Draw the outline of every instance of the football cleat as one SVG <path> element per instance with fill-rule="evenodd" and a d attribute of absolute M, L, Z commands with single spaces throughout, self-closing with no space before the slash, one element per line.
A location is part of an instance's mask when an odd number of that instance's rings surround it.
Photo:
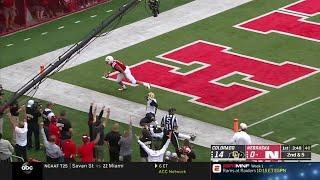
<path fill-rule="evenodd" d="M 150 90 L 151 87 L 149 83 L 145 83 L 145 87 L 146 87 Z"/>
<path fill-rule="evenodd" d="M 128 89 L 127 88 L 124 84 L 122 87 L 117 90 L 121 91 Z"/>

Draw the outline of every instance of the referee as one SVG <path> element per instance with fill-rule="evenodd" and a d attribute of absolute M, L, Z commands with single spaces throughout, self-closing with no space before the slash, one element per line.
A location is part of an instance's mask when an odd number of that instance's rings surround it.
<path fill-rule="evenodd" d="M 176 132 L 175 132 L 178 128 L 177 119 L 175 115 L 176 109 L 175 108 L 171 108 L 168 110 L 168 114 L 163 117 L 161 123 L 161 127 L 163 127 L 163 132 L 164 134 L 162 140 L 162 144 L 163 146 L 166 142 L 168 138 L 168 134 L 169 135 L 171 131 L 172 133 L 171 142 L 173 145 L 176 151 L 178 151 L 179 147 L 178 137 L 178 133 Z"/>

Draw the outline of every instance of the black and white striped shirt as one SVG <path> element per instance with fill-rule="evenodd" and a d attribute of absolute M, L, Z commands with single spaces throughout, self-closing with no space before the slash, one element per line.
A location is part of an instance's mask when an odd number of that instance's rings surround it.
<path fill-rule="evenodd" d="M 174 130 L 178 127 L 177 120 L 176 116 L 167 114 L 168 115 L 165 115 L 162 119 L 161 123 L 161 127 L 164 127 L 164 131 L 165 130 L 169 131 Z"/>

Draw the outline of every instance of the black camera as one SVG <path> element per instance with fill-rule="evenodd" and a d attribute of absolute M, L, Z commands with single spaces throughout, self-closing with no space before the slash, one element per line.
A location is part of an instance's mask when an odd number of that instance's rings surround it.
<path fill-rule="evenodd" d="M 154 17 L 157 17 L 160 12 L 159 9 L 160 5 L 160 1 L 158 0 L 148 0 L 148 5 L 153 14 Z"/>

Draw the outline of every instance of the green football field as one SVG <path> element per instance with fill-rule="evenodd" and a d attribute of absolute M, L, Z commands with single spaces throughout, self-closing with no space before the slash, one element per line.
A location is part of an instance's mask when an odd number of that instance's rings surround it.
<path fill-rule="evenodd" d="M 177 108 L 177 113 L 223 127 L 232 128 L 233 119 L 237 118 L 242 122 L 253 125 L 248 129 L 248 133 L 281 143 L 293 137 L 297 138 L 288 144 L 320 144 L 320 137 L 318 132 L 320 128 L 320 80 L 320 73 L 314 75 L 279 89 L 274 88 L 242 80 L 243 76 L 235 75 L 218 81 L 223 84 L 234 82 L 270 91 L 271 92 L 225 111 L 218 110 L 189 102 L 189 97 L 156 88 L 151 89 L 155 93 L 160 104 L 160 109 L 165 110 L 173 106 Z M 200 66 L 195 65 L 187 66 L 157 58 L 156 56 L 195 41 L 202 40 L 231 47 L 233 52 L 266 60 L 277 63 L 288 61 L 319 68 L 320 44 L 316 42 L 274 33 L 265 35 L 234 28 L 233 26 L 247 20 L 297 1 L 295 0 L 256 0 L 219 14 L 138 44 L 119 51 L 112 54 L 115 58 L 123 60 L 127 65 L 133 65 L 147 59 L 180 67 L 180 72 L 188 72 Z M 1 62 L 0 67 L 4 67 L 73 43 L 80 39 L 95 25 L 99 22 L 108 9 L 115 9 L 121 2 L 114 1 L 109 5 L 102 5 L 92 10 L 70 16 L 42 26 L 7 37 L 0 38 L 0 53 Z M 142 87 L 130 88 L 124 92 L 117 91 L 118 86 L 115 82 L 106 80 L 101 77 L 106 70 L 103 57 L 58 73 L 52 78 L 65 82 L 115 96 L 132 101 L 144 104 L 144 97 L 146 90 Z M 137 10 L 138 16 L 126 16 L 122 21 L 121 25 L 133 22 L 148 16 L 141 5 Z M 168 0 L 162 8 L 168 9 L 191 1 L 183 0 L 174 1 Z M 316 22 L 320 22 L 320 15 L 307 19 Z M 312 151 L 320 154 L 320 146 L 315 146 Z M 56 30 L 57 28 L 64 25 L 63 31 Z M 66 31 L 70 28 L 76 27 L 76 31 Z M 84 120 L 86 121 L 85 113 L 80 113 Z M 86 129 L 85 123 L 78 128 Z M 21 49 L 21 53 L 15 53 L 16 49 Z M 95 18 L 90 18 L 95 14 L 99 15 Z M 28 37 L 32 38 L 28 41 L 23 41 Z M 73 23 L 81 19 L 81 23 Z M 47 35 L 40 34 L 48 31 Z M 33 46 L 27 46 L 30 42 Z M 208 150 L 204 149 L 204 155 Z M 67 38 L 57 38 L 62 36 Z"/>
<path fill-rule="evenodd" d="M 274 33 L 266 35 L 251 32 L 235 28 L 233 26 L 247 20 L 294 2 L 290 0 L 279 1 L 275 0 L 265 1 L 258 0 L 243 5 L 195 23 L 149 40 L 111 54 L 129 65 L 132 65 L 142 61 L 148 59 L 180 67 L 180 72 L 187 72 L 198 67 L 196 66 L 186 66 L 156 58 L 156 56 L 197 40 L 203 40 L 230 47 L 232 47 L 232 52 L 263 59 L 277 63 L 289 60 L 293 62 L 315 67 L 319 67 L 319 63 L 318 58 L 320 54 L 319 47 L 319 43 Z M 320 91 L 320 85 L 319 80 L 320 74 L 316 74 L 297 82 L 279 89 L 274 88 L 241 80 L 243 77 L 240 75 L 235 75 L 221 80 L 222 83 L 236 82 L 270 91 L 269 93 L 250 101 L 225 111 L 221 111 L 187 102 L 191 98 L 156 88 L 151 89 L 157 94 L 157 97 L 160 101 L 160 108 L 164 110 L 171 106 L 177 107 L 178 113 L 187 116 L 203 121 L 228 128 L 232 128 L 232 122 L 234 118 L 238 118 L 241 122 L 245 122 L 250 125 L 264 119 L 270 118 L 249 128 L 249 133 L 260 136 L 272 131 L 274 132 L 264 138 L 281 143 L 293 137 L 297 138 L 288 144 L 319 144 L 320 138 L 317 132 L 320 127 L 319 99 Z M 141 87 L 137 88 L 131 88 L 124 93 L 117 91 L 117 85 L 115 82 L 106 80 L 101 78 L 102 74 L 106 71 L 104 64 L 104 56 L 95 60 L 67 70 L 58 74 L 53 78 L 66 82 L 140 103 L 144 103 L 143 96 L 145 89 Z M 272 116 L 310 100 L 313 101 L 272 118 Z M 320 147 L 316 146 L 312 151 L 320 153 Z M 319 18 L 312 18 L 315 21 Z"/>
<path fill-rule="evenodd" d="M 27 30 L 5 37 L 0 37 L 0 68 L 17 63 L 56 49 L 78 42 L 83 38 L 95 27 L 103 20 L 109 16 L 120 7 L 128 1 L 124 0 L 112 0 L 110 3 L 102 4 L 88 10 L 64 17 L 58 20 Z M 129 14 L 123 17 L 118 27 L 126 25 L 148 17 L 150 17 L 150 12 L 146 12 L 146 8 L 142 2 L 140 5 L 130 11 Z M 162 12 L 192 1 L 193 0 L 162 0 L 161 7 Z M 57 29 L 62 26 L 65 28 Z M 20 53 L 16 53 L 18 49 Z M 30 38 L 28 41 L 24 40 Z"/>

